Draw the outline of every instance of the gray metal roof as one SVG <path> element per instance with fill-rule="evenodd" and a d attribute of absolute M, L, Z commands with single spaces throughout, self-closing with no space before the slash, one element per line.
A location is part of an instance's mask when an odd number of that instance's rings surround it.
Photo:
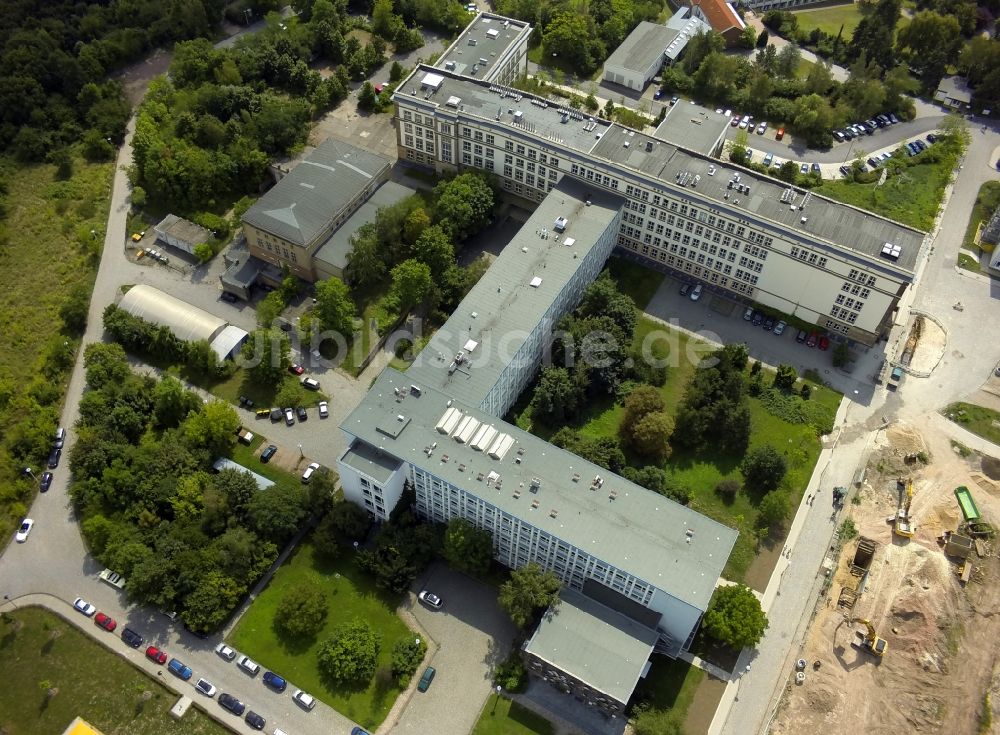
<path fill-rule="evenodd" d="M 705 155 L 712 155 L 730 123 L 730 119 L 723 114 L 713 111 L 690 102 L 679 101 L 675 106 L 669 107 L 664 119 L 653 133 L 653 137 Z"/>
<path fill-rule="evenodd" d="M 380 186 L 365 203 L 352 214 L 320 247 L 314 255 L 315 259 L 321 260 L 341 270 L 348 266 L 348 257 L 351 251 L 351 238 L 362 225 L 375 221 L 378 208 L 391 206 L 415 193 L 415 189 L 388 180 Z"/>
<path fill-rule="evenodd" d="M 721 212 L 748 220 L 763 219 L 813 246 L 824 241 L 835 254 L 850 257 L 852 253 L 902 278 L 912 278 L 917 255 L 925 233 L 860 209 L 812 194 L 805 223 L 801 223 L 802 213 L 779 201 L 788 185 L 781 181 L 701 154 L 624 127 L 577 113 L 538 97 L 419 64 L 412 76 L 393 93 L 396 98 L 409 98 L 414 106 L 444 109 L 460 120 L 474 118 L 485 128 L 503 133 L 512 129 L 536 139 L 540 147 L 557 156 L 566 148 L 594 161 L 611 163 L 623 173 L 634 170 L 667 183 L 681 192 L 676 176 L 686 171 L 701 176 L 701 185 L 690 193 L 693 204 L 707 199 Z M 733 173 L 739 173 L 743 182 L 751 186 L 751 197 L 736 196 L 725 187 Z M 445 79 L 438 92 L 430 93 L 419 82 L 428 71 Z M 879 257 L 885 242 L 901 245 L 902 253 L 896 262 Z M 455 109 L 445 104 L 452 95 L 461 101 Z M 796 189 L 796 202 L 801 203 L 806 192 Z M 511 111 L 522 111 L 521 121 L 516 122 Z M 713 178 L 708 176 L 709 165 L 717 170 Z M 580 119 L 563 115 L 563 111 L 577 115 Z"/>
<path fill-rule="evenodd" d="M 383 371 L 359 405 L 341 424 L 341 430 L 492 504 L 497 509 L 633 575 L 699 610 L 705 610 L 737 537 L 737 532 L 691 509 L 630 482 L 491 415 L 458 401 L 448 392 L 439 391 L 389 367 Z M 510 437 L 512 446 L 498 459 L 438 431 L 436 427 L 450 406 Z M 490 472 L 496 472 L 499 482 L 486 483 Z M 424 450 L 436 443 L 430 457 Z M 529 490 L 537 478 L 537 491 Z M 595 476 L 603 479 L 595 488 Z M 419 396 L 410 389 L 416 384 Z"/>
<path fill-rule="evenodd" d="M 446 391 L 452 396 L 472 405 L 479 406 L 529 335 L 579 268 L 580 264 L 623 206 L 622 198 L 567 177 L 551 191 L 441 328 L 434 335 L 407 372 L 411 378 Z M 472 364 L 449 374 L 449 366 L 459 351 L 464 351 Z M 557 233 L 552 229 L 558 216 L 569 220 L 564 233 Z M 467 348 L 470 339 L 478 344 L 473 350 Z M 532 286 L 533 279 L 540 279 L 538 286 Z"/>
<path fill-rule="evenodd" d="M 488 78 L 495 62 L 503 56 L 519 39 L 524 33 L 530 33 L 530 25 L 524 22 L 488 13 L 480 13 L 462 32 L 453 44 L 449 46 L 435 64 L 443 70 L 454 64 L 453 71 L 460 74 L 473 75 L 472 66 L 477 66 L 476 76 Z M 488 60 L 485 66 L 478 63 L 481 58 Z M 470 45 L 471 40 L 475 40 L 475 45 Z"/>
<path fill-rule="evenodd" d="M 340 461 L 380 483 L 386 483 L 395 471 L 399 469 L 400 460 L 390 456 L 374 447 L 363 442 L 354 442 L 341 457 Z"/>
<path fill-rule="evenodd" d="M 313 151 L 254 204 L 243 216 L 242 221 L 302 247 L 309 247 L 330 225 L 347 204 L 353 200 L 362 189 L 389 167 L 390 161 L 384 157 L 340 140 L 329 138 Z"/>
<path fill-rule="evenodd" d="M 658 59 L 662 62 L 665 50 L 678 34 L 678 30 L 659 24 L 642 21 L 636 27 L 611 55 L 605 62 L 605 66 L 616 66 L 644 74 Z"/>
<path fill-rule="evenodd" d="M 168 214 L 153 228 L 158 235 L 167 235 L 192 246 L 208 242 L 213 234 L 203 227 L 173 214 Z"/>
<path fill-rule="evenodd" d="M 607 695 L 622 703 L 628 702 L 658 639 L 657 632 L 622 614 L 611 609 L 572 589 L 564 588 L 560 593 L 560 602 L 545 615 L 525 647 L 525 652 L 533 655 L 587 684 L 592 689 Z"/>
<path fill-rule="evenodd" d="M 222 457 L 218 457 L 213 464 L 213 468 L 216 472 L 220 472 L 225 469 L 229 469 L 249 474 L 255 481 L 259 489 L 263 490 L 273 486 L 275 482 L 256 473 L 228 458 Z"/>

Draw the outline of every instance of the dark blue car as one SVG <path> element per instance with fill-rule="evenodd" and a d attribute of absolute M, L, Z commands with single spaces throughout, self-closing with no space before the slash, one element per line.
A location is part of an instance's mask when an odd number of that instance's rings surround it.
<path fill-rule="evenodd" d="M 277 692 L 284 692 L 287 686 L 287 682 L 280 676 L 270 671 L 266 671 L 263 677 L 263 683 Z"/>
<path fill-rule="evenodd" d="M 187 681 L 192 677 L 192 669 L 179 660 L 175 658 L 170 660 L 167 666 L 168 670 L 180 679 Z"/>

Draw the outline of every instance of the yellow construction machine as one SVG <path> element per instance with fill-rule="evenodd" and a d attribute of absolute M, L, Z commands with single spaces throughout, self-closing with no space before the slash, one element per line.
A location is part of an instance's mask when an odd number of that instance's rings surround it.
<path fill-rule="evenodd" d="M 868 619 L 860 618 L 855 618 L 850 621 L 851 624 L 859 623 L 865 626 L 867 633 L 856 632 L 854 645 L 863 649 L 880 658 L 884 656 L 888 648 L 886 640 L 878 636 L 872 624 Z"/>
<path fill-rule="evenodd" d="M 914 534 L 914 526 L 910 517 L 910 509 L 913 496 L 913 486 L 912 479 L 906 481 L 905 494 L 900 486 L 898 509 L 894 525 L 893 530 L 896 535 L 905 538 L 912 538 Z"/>

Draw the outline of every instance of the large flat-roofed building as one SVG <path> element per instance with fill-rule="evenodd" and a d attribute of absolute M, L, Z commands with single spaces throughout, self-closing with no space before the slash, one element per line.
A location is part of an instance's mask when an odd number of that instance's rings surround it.
<path fill-rule="evenodd" d="M 557 320 L 576 306 L 586 286 L 596 278 L 616 244 L 624 200 L 620 197 L 567 178 L 543 201 L 482 278 L 458 306 L 447 323 L 436 332 L 406 375 L 498 417 L 504 415 L 535 376 Z"/>
<path fill-rule="evenodd" d="M 690 102 L 681 101 L 668 108 L 664 118 L 654 131 L 653 137 L 666 142 L 681 145 L 686 149 L 709 156 L 719 156 L 723 151 L 726 132 L 729 127 L 731 119 L 723 114 Z"/>
<path fill-rule="evenodd" d="M 495 173 L 505 191 L 538 203 L 566 175 L 626 199 L 617 242 L 619 248 L 651 266 L 679 274 L 735 298 L 771 307 L 863 344 L 872 345 L 889 331 L 901 295 L 912 281 L 925 233 L 851 206 L 818 196 L 770 177 L 712 158 L 703 152 L 708 137 L 668 125 L 661 134 L 683 139 L 664 140 L 565 108 L 549 100 L 422 64 L 395 90 L 399 158 L 447 174 L 473 169 Z"/>
<path fill-rule="evenodd" d="M 644 676 L 650 665 L 649 660 L 658 639 L 656 630 L 573 589 L 565 588 L 559 593 L 559 602 L 549 610 L 522 649 L 522 654 L 530 672 L 545 679 L 562 690 L 584 700 L 603 713 L 619 714 L 623 712 L 640 678 Z"/>
<path fill-rule="evenodd" d="M 657 651 L 674 657 L 689 647 L 737 536 L 738 532 L 553 445 L 445 392 L 416 381 L 413 376 L 388 368 L 379 376 L 361 403 L 341 424 L 349 446 L 337 466 L 345 498 L 366 508 L 375 518 L 386 519 L 398 501 L 407 479 L 415 488 L 417 512 L 427 520 L 444 523 L 461 517 L 492 534 L 495 558 L 512 569 L 534 562 L 556 573 L 568 588 L 583 590 L 587 581 L 599 583 L 609 596 L 626 600 L 656 613 Z"/>
<path fill-rule="evenodd" d="M 631 89 L 643 90 L 651 79 L 658 73 L 665 61 L 665 51 L 679 34 L 677 30 L 665 25 L 642 21 L 636 27 L 606 60 L 604 67 L 604 81 L 615 83 Z"/>
<path fill-rule="evenodd" d="M 489 13 L 478 13 L 474 19 L 437 60 L 436 67 L 498 84 L 509 84 L 527 73 L 527 47 L 532 27 L 525 22 Z"/>
<path fill-rule="evenodd" d="M 340 140 L 330 138 L 317 147 L 246 211 L 242 219 L 244 232 L 251 255 L 278 266 L 287 266 L 294 275 L 311 282 L 318 278 L 312 257 L 321 246 L 372 194 L 388 178 L 391 162 L 384 157 Z"/>

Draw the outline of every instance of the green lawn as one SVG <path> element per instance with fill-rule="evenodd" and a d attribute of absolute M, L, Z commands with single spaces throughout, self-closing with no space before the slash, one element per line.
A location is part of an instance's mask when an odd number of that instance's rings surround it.
<path fill-rule="evenodd" d="M 7 539 L 30 501 L 33 484 L 16 482 L 25 464 L 43 462 L 49 448 L 47 443 L 56 424 L 74 355 L 70 354 L 65 368 L 42 374 L 43 361 L 49 348 L 67 341 L 71 352 L 75 346 L 75 339 L 61 332 L 60 310 L 74 289 L 81 288 L 91 291 L 104 238 L 114 164 L 90 164 L 74 156 L 72 179 L 57 181 L 55 165 L 22 165 L 0 158 L 5 184 L 6 217 L 0 223 L 0 266 L 5 274 L 5 285 L 0 296 L 0 322 L 4 328 L 3 349 L 0 353 L 0 423 L 4 432 L 0 444 L 0 534 Z M 46 441 L 34 441 L 35 434 L 45 425 Z M 34 457 L 22 456 L 27 447 L 34 446 Z M 15 456 L 10 447 L 16 440 L 21 445 Z"/>
<path fill-rule="evenodd" d="M 739 493 L 732 503 L 725 503 L 713 489 L 723 479 L 742 479 L 738 467 L 741 458 L 716 451 L 675 451 L 663 466 L 668 475 L 692 490 L 691 508 L 741 531 L 723 575 L 736 582 L 743 579 L 756 554 L 756 543 L 753 533 L 756 514 L 755 505 L 745 493 Z M 749 401 L 752 425 L 750 448 L 770 443 L 787 457 L 789 469 L 782 486 L 790 493 L 793 504 L 797 504 L 805 489 L 821 448 L 816 429 L 810 424 L 786 422 L 770 413 L 759 399 L 751 397 Z M 674 415 L 694 374 L 697 360 L 713 350 L 711 346 L 667 327 L 644 316 L 640 316 L 635 333 L 635 344 L 640 344 L 656 330 L 657 343 L 670 346 L 664 354 L 670 362 L 666 384 L 660 389 L 670 415 Z M 609 398 L 589 401 L 576 428 L 581 435 L 589 438 L 616 437 L 623 410 L 622 406 Z M 831 416 L 835 414 L 842 396 L 833 390 L 810 382 L 813 390 L 810 400 L 820 405 Z M 548 439 L 557 429 L 532 424 L 529 406 L 523 402 L 514 409 L 518 426 Z M 643 466 L 646 462 L 626 452 L 626 458 L 636 466 Z"/>
<path fill-rule="evenodd" d="M 1000 181 L 986 181 L 980 188 L 974 208 L 971 214 L 962 245 L 963 248 L 972 251 L 976 251 L 975 239 L 980 223 L 987 221 L 1000 205 Z"/>
<path fill-rule="evenodd" d="M 301 386 L 300 378 L 289 373 L 281 384 L 274 388 L 263 386 L 252 380 L 249 372 L 238 368 L 231 377 L 221 382 L 206 386 L 212 393 L 222 399 L 237 405 L 241 396 L 246 396 L 254 402 L 254 408 L 268 408 L 275 405 L 274 400 L 278 392 L 288 384 L 297 387 L 297 399 L 293 407 L 302 406 L 313 406 L 327 397 L 320 392 L 309 390 Z"/>
<path fill-rule="evenodd" d="M 929 231 L 932 227 L 941 203 L 944 191 L 956 163 L 957 156 L 945 155 L 938 161 L 931 161 L 927 155 L 929 151 L 911 159 L 902 159 L 908 165 L 898 173 L 891 173 L 883 186 L 878 187 L 873 183 L 859 183 L 842 179 L 826 181 L 812 190 L 817 193 L 870 211 L 924 231 Z"/>
<path fill-rule="evenodd" d="M 959 252 L 957 259 L 957 263 L 960 268 L 973 272 L 980 272 L 981 270 L 978 259 L 974 256 L 966 252 Z"/>
<path fill-rule="evenodd" d="M 611 257 L 607 263 L 607 268 L 618 284 L 619 290 L 631 297 L 640 310 L 644 309 L 658 289 L 664 278 L 663 274 L 635 262 L 619 257 Z"/>
<path fill-rule="evenodd" d="M 1000 412 L 982 406 L 961 402 L 950 404 L 943 412 L 944 415 L 967 430 L 991 442 L 1000 445 Z"/>
<path fill-rule="evenodd" d="M 670 659 L 664 656 L 656 655 L 652 659 L 652 665 L 646 677 L 640 681 L 633 696 L 637 699 L 649 701 L 653 708 L 662 710 L 675 709 L 681 712 L 687 712 L 698 686 L 704 679 L 706 675 L 703 670 L 684 661 Z"/>
<path fill-rule="evenodd" d="M 413 635 L 394 612 L 398 599 L 377 589 L 370 577 L 357 569 L 353 562 L 353 552 L 343 559 L 329 562 L 316 558 L 311 543 L 306 542 L 296 549 L 293 555 L 278 571 L 265 590 L 255 601 L 229 637 L 231 644 L 268 668 L 275 670 L 349 718 L 373 732 L 384 719 L 401 691 L 393 679 L 378 685 L 379 676 L 364 688 L 336 687 L 327 685 L 318 668 L 316 654 L 318 648 L 339 624 L 360 618 L 370 623 L 381 636 L 381 648 L 378 663 L 380 669 L 389 667 L 393 644 Z M 313 641 L 290 641 L 278 635 L 273 625 L 276 609 L 285 592 L 309 578 L 317 580 L 329 592 L 330 610 L 324 630 Z"/>
<path fill-rule="evenodd" d="M 849 40 L 858 24 L 864 16 L 858 5 L 853 3 L 815 9 L 810 9 L 794 11 L 799 29 L 808 33 L 816 28 L 835 37 L 840 31 L 843 26 L 843 40 Z"/>
<path fill-rule="evenodd" d="M 195 706 L 189 709 L 180 722 L 171 718 L 169 711 L 178 696 L 59 617 L 39 608 L 23 608 L 2 616 L 0 620 L 0 675 L 5 683 L 0 703 L 0 731 L 12 735 L 34 735 L 44 733 L 61 733 L 77 715 L 108 735 L 222 735 L 230 731 L 216 723 Z M 116 635 L 107 634 L 106 642 L 111 647 L 122 646 Z M 51 696 L 46 696 L 49 689 L 59 690 Z"/>
<path fill-rule="evenodd" d="M 494 693 L 488 700 L 478 722 L 471 735 L 554 735 L 555 730 L 549 721 L 505 697 L 497 698 Z"/>

